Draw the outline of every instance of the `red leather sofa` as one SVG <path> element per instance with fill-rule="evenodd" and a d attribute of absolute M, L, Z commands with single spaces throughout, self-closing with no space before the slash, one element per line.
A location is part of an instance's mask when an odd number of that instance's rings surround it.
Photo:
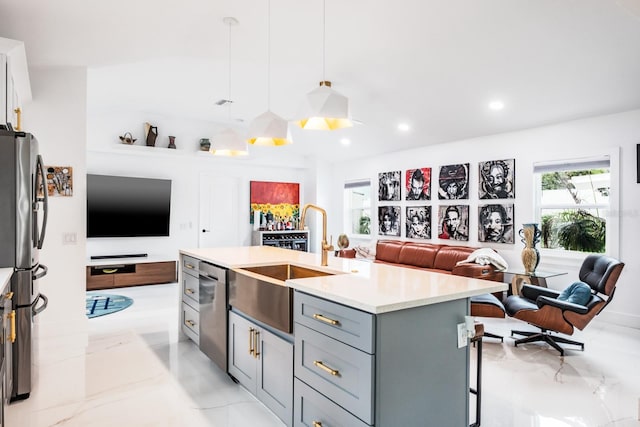
<path fill-rule="evenodd" d="M 427 270 L 446 274 L 450 274 L 495 281 L 503 281 L 503 274 L 493 265 L 481 265 L 474 263 L 467 263 L 456 265 L 459 261 L 467 259 L 469 255 L 478 248 L 463 246 L 451 246 L 428 243 L 410 242 L 391 240 L 378 240 L 376 247 L 375 262 Z"/>
<path fill-rule="evenodd" d="M 452 246 L 428 243 L 397 241 L 399 240 L 378 240 L 376 247 L 375 262 L 442 273 L 502 282 L 504 274 L 492 265 L 482 265 L 470 262 L 456 265 L 459 261 L 467 259 L 469 255 L 478 248 L 463 246 Z M 471 316 L 505 318 L 505 313 L 501 293 L 475 296 L 471 298 Z M 355 249 L 337 251 L 339 257 L 355 258 Z M 489 336 L 496 337 L 496 335 L 484 333 Z"/>

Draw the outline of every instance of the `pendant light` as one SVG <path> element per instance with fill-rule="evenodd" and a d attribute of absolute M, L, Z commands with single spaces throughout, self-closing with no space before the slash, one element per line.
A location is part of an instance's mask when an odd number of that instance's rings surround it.
<path fill-rule="evenodd" d="M 325 80 L 325 76 L 326 28 L 325 20 L 326 12 L 325 0 L 323 0 L 323 59 L 322 80 L 319 87 L 307 94 L 299 111 L 299 119 L 295 120 L 296 124 L 304 129 L 327 130 L 334 130 L 353 126 L 349 112 L 348 98 L 332 89 L 330 81 Z"/>
<path fill-rule="evenodd" d="M 211 145 L 209 150 L 213 155 L 222 156 L 239 156 L 248 154 L 248 147 L 246 142 L 240 137 L 236 131 L 228 126 L 212 137 Z M 231 27 L 238 24 L 238 19 L 231 17 L 226 17 L 222 20 L 229 28 L 228 68 L 228 96 L 226 103 L 228 106 L 228 122 L 231 122 L 231 90 Z"/>
<path fill-rule="evenodd" d="M 268 0 L 267 4 L 268 8 L 267 29 L 268 34 L 267 41 L 268 46 L 267 51 L 267 111 L 256 117 L 249 126 L 249 134 L 248 143 L 253 145 L 268 146 L 280 146 L 292 143 L 288 130 L 288 122 L 283 118 L 274 113 L 270 109 L 270 39 L 271 1 Z"/>

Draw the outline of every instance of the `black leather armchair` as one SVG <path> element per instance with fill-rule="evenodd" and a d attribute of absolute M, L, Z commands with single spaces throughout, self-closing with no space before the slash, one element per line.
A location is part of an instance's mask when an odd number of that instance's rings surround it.
<path fill-rule="evenodd" d="M 579 280 L 587 284 L 592 288 L 590 299 L 585 306 L 564 301 L 558 300 L 559 291 L 527 284 L 523 286 L 521 296 L 512 295 L 508 297 L 504 304 L 506 312 L 509 316 L 526 322 L 541 329 L 541 332 L 521 331 L 512 330 L 511 335 L 517 334 L 525 337 L 516 340 L 515 345 L 532 342 L 542 341 L 546 342 L 564 355 L 564 350 L 558 343 L 577 345 L 584 351 L 583 343 L 549 333 L 555 332 L 572 335 L 575 327 L 581 330 L 612 300 L 618 278 L 625 264 L 615 259 L 602 255 L 588 255 L 585 259 L 579 272 Z"/>

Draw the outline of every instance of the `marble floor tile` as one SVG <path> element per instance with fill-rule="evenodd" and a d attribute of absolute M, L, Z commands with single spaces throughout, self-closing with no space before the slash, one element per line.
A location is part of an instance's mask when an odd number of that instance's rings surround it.
<path fill-rule="evenodd" d="M 178 285 L 174 284 L 127 288 L 109 292 L 133 297 L 134 304 L 123 311 L 89 320 L 88 333 L 65 337 L 58 345 L 67 347 L 75 342 L 85 348 L 84 352 L 55 351 L 52 341 L 39 356 L 37 381 L 29 399 L 11 404 L 6 410 L 6 427 L 38 427 L 61 426 L 69 427 L 212 426 L 283 426 L 279 419 L 207 358 L 192 342 L 179 335 Z M 483 348 L 483 372 L 482 427 L 639 427 L 640 377 L 640 330 L 617 326 L 595 320 L 583 331 L 576 332 L 574 339 L 585 342 L 585 351 L 568 350 L 563 358 L 546 344 L 530 344 L 514 347 L 510 333 L 511 329 L 534 330 L 531 326 L 513 319 L 479 319 L 485 323 L 485 330 L 503 335 L 505 342 L 485 337 Z M 471 348 L 471 373 L 475 374 L 476 348 Z M 470 418 L 473 422 L 475 403 L 471 396 Z"/>

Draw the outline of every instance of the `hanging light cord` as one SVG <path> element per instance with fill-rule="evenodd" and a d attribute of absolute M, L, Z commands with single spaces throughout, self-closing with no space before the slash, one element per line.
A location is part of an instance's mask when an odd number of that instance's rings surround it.
<path fill-rule="evenodd" d="M 271 27 L 270 23 L 271 19 L 271 0 L 268 0 L 268 11 L 267 32 L 268 30 L 267 42 L 268 46 L 267 47 L 268 60 L 267 61 L 267 109 L 270 110 L 270 53 L 271 41 L 270 43 L 271 33 L 270 29 Z"/>
<path fill-rule="evenodd" d="M 232 100 L 231 99 L 231 29 L 233 23 L 229 22 L 228 27 L 229 27 L 228 48 L 228 104 L 228 120 L 230 124 L 231 118 L 231 112 L 230 112 Z"/>
<path fill-rule="evenodd" d="M 322 80 L 324 83 L 325 79 L 325 64 L 326 42 L 326 22 L 325 24 L 326 16 L 326 0 L 323 0 L 322 22 L 323 29 L 322 33 L 323 43 L 323 47 L 322 62 L 323 66 L 322 71 Z"/>

